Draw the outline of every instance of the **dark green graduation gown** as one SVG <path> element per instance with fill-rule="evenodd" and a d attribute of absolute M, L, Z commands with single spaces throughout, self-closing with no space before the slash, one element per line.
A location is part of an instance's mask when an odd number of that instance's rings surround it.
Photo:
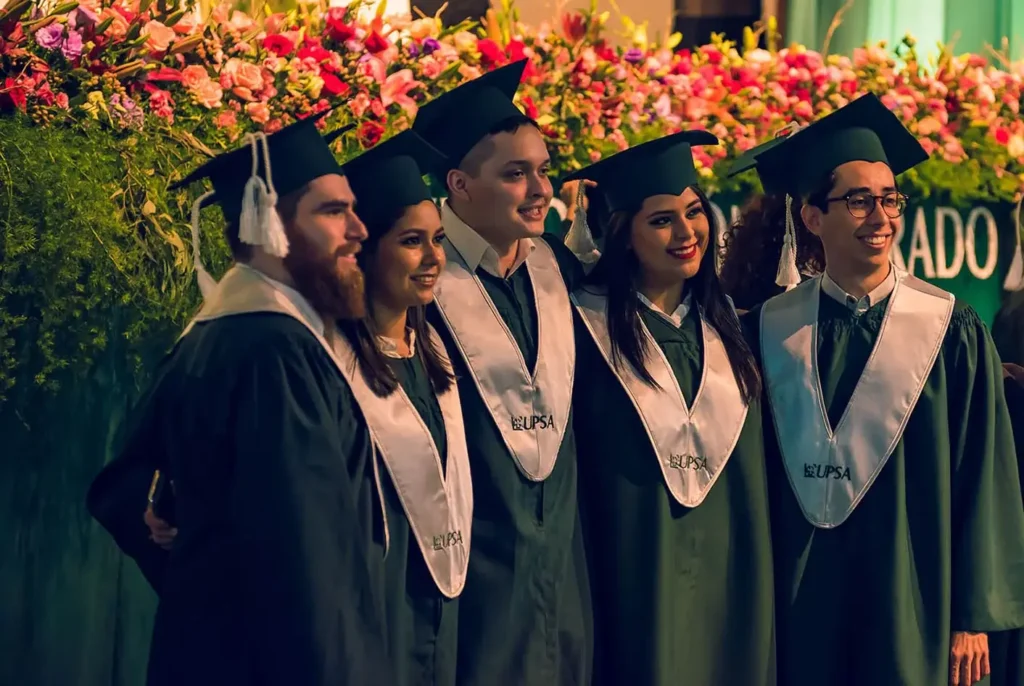
<path fill-rule="evenodd" d="M 1013 631 L 995 632 L 989 635 L 992 673 L 992 686 L 1024 686 L 1024 629 L 1018 629 Z M 1014 432 L 1019 472 L 1024 475 L 1024 386 L 1021 381 L 1011 376 L 1007 376 L 1004 381 L 1005 394 Z M 1022 498 L 1024 498 L 1024 478 L 1022 478 Z M 997 347 L 1002 351 L 1003 347 L 996 338 Z"/>
<path fill-rule="evenodd" d="M 1024 518 L 1012 435 L 1003 395 L 1002 369 L 987 330 L 971 307 L 957 302 L 928 379 L 892 455 L 848 519 L 833 529 L 814 528 L 806 519 L 792 489 L 779 451 L 774 423 L 765 421 L 776 577 L 779 683 L 793 686 L 884 684 L 937 685 L 948 683 L 950 635 L 953 631 L 999 631 L 1024 625 Z M 871 353 L 891 296 L 859 316 L 820 291 L 817 280 L 800 288 L 819 288 L 817 355 L 823 399 L 830 425 L 836 428 Z M 744 317 L 757 351 L 761 306 Z"/>
<path fill-rule="evenodd" d="M 385 473 L 384 497 L 390 540 L 384 566 L 386 589 L 385 607 L 389 648 L 397 676 L 396 686 L 453 686 L 456 682 L 456 665 L 458 630 L 458 598 L 448 599 L 440 592 L 428 570 L 392 481 Z M 429 430 L 443 465 L 447 455 L 447 439 L 444 421 L 437 399 L 420 357 L 387 360 L 402 388 Z"/>
<path fill-rule="evenodd" d="M 759 404 L 751 405 L 734 451 L 700 505 L 687 509 L 671 494 L 640 416 L 580 319 L 577 334 L 577 369 L 574 403 L 580 482 L 579 489 L 593 600 L 595 643 L 594 685 L 642 684 L 646 686 L 762 686 L 775 683 L 772 566 L 767 493 Z M 641 317 L 668 362 L 690 409 L 701 380 L 704 352 L 698 312 L 691 307 L 679 328 L 641 304 Z"/>
<path fill-rule="evenodd" d="M 590 645 L 589 593 L 582 542 L 578 528 L 576 447 L 570 415 L 552 472 L 542 481 L 529 480 L 521 472 L 485 402 L 464 359 L 435 304 L 429 310 L 430 320 L 451 352 L 459 387 L 470 457 L 474 495 L 473 542 L 466 587 L 460 597 L 458 675 L 459 686 L 567 686 L 589 683 Z M 529 369 L 534 369 L 538 351 L 538 313 L 530 277 L 524 264 L 507 279 L 497 278 L 478 268 L 475 273 L 498 315 L 507 327 Z M 562 276 L 571 281 L 580 275 L 579 264 L 559 241 L 545 238 L 558 259 Z M 497 326 L 496 320 L 480 321 L 479 326 Z M 573 336 L 571 319 L 564 336 Z"/>
<path fill-rule="evenodd" d="M 373 477 L 369 436 L 361 412 L 331 357 L 305 323 L 286 313 L 259 311 L 198 322 L 179 341 L 163 365 L 140 412 L 142 417 L 118 459 L 99 476 L 89 494 L 90 510 L 133 557 L 149 543 L 142 520 L 149 480 L 156 467 L 170 474 L 175 486 L 175 517 L 180 530 L 163 569 L 146 575 L 159 581 L 160 598 L 149 662 L 148 684 L 155 686 L 290 684 L 318 685 L 395 683 L 386 654 L 383 626 L 382 580 L 373 561 L 382 557 L 370 534 L 381 513 Z M 255 282 L 236 267 L 224 280 L 236 279 L 236 296 Z M 135 558 L 148 566 L 151 556 Z"/>

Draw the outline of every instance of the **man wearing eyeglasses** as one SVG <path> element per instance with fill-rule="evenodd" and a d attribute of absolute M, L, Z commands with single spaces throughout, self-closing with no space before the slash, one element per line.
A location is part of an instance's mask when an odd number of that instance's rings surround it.
<path fill-rule="evenodd" d="M 889 258 L 906 203 L 895 178 L 928 158 L 920 144 L 875 96 L 866 96 L 805 128 L 755 151 L 757 173 L 780 184 L 807 229 L 822 240 L 826 272 L 766 302 L 744 317 L 758 344 L 773 422 L 766 422 L 769 470 L 776 577 L 779 683 L 794 686 L 885 684 L 975 684 L 989 674 L 987 632 L 1024 626 L 1024 516 L 1012 432 L 1003 392 L 1002 370 L 989 333 L 972 308 L 944 291 L 894 268 Z M 784 244 L 780 281 L 795 274 Z"/>

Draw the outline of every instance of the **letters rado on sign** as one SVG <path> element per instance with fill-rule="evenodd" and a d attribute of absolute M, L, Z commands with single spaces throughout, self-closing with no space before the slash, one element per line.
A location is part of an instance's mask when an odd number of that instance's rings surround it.
<path fill-rule="evenodd" d="M 554 424 L 553 415 L 533 415 L 529 416 L 511 416 L 511 426 L 514 431 L 526 431 L 554 429 Z"/>
<path fill-rule="evenodd" d="M 830 465 L 812 464 L 804 463 L 804 477 L 814 479 L 823 479 L 832 478 L 838 480 L 842 479 L 850 482 L 851 479 L 849 467 L 841 467 Z"/>
<path fill-rule="evenodd" d="M 701 470 L 707 468 L 707 458 L 685 455 L 671 454 L 668 460 L 668 465 L 671 469 L 688 470 Z"/>
<path fill-rule="evenodd" d="M 444 550 L 463 543 L 462 538 L 461 531 L 457 530 L 444 534 L 432 536 L 433 549 L 436 551 Z"/>

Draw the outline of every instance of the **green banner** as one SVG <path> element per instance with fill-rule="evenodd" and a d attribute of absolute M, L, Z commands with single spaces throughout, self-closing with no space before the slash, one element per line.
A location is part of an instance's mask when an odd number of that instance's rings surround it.
<path fill-rule="evenodd" d="M 942 203 L 941 199 L 928 199 L 908 206 L 899 233 L 899 251 L 893 254 L 894 262 L 916 276 L 930 282 L 972 305 L 986 324 L 991 324 L 1004 296 L 1003 284 L 1011 264 L 1015 247 L 1014 206 L 1007 204 L 977 203 L 970 206 L 958 207 Z M 718 220 L 733 222 L 739 217 L 741 197 L 720 194 L 711 200 Z"/>

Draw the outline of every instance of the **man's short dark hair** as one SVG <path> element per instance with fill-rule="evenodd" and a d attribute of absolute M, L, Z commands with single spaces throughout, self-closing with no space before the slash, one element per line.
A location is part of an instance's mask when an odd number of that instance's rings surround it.
<path fill-rule="evenodd" d="M 488 130 L 484 137 L 473 146 L 453 169 L 458 169 L 474 177 L 479 175 L 483 161 L 493 152 L 493 144 L 491 137 L 501 133 L 515 133 L 524 126 L 531 126 L 540 131 L 540 127 L 535 121 L 524 114 L 504 119 Z"/>
<path fill-rule="evenodd" d="M 225 234 L 232 257 L 237 262 L 248 262 L 252 256 L 252 246 L 241 241 L 239 235 L 239 222 L 237 219 L 226 223 Z M 286 227 L 294 221 L 296 215 L 299 202 L 309 189 L 309 183 L 300 188 L 280 198 L 276 207 L 282 222 Z"/>

